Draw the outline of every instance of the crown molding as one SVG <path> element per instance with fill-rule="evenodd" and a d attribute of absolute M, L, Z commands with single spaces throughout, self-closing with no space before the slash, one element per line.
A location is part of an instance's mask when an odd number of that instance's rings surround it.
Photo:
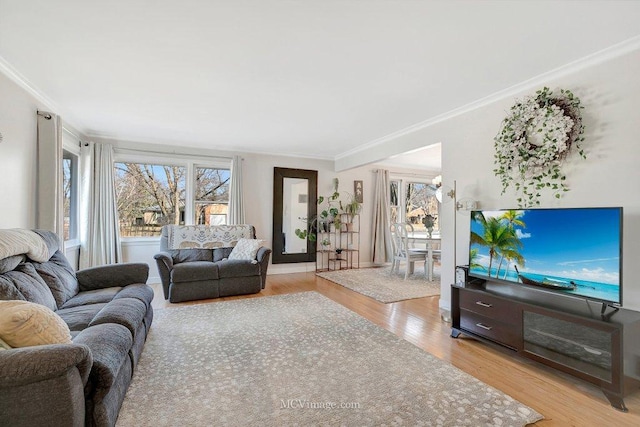
<path fill-rule="evenodd" d="M 142 138 L 130 138 L 117 136 L 112 134 L 108 134 L 96 132 L 89 132 L 84 134 L 90 140 L 96 139 L 108 141 L 117 141 L 120 145 L 136 147 L 140 144 L 152 146 L 155 153 L 156 152 L 175 154 L 176 146 L 193 152 L 193 150 L 222 152 L 226 155 L 240 154 L 255 155 L 274 156 L 296 158 L 302 158 L 334 162 L 333 156 L 325 156 L 292 152 L 283 152 L 252 150 L 241 147 L 228 148 L 224 147 L 212 149 L 195 145 L 185 145 L 178 140 L 167 140 L 161 141 L 157 139 L 151 140 Z"/>
<path fill-rule="evenodd" d="M 3 74 L 33 97 L 45 107 L 52 110 L 54 112 L 59 111 L 59 107 L 52 99 L 47 96 L 11 65 L 7 60 L 0 56 L 0 72 Z"/>
<path fill-rule="evenodd" d="M 522 92 L 536 88 L 548 81 L 569 75 L 605 62 L 640 49 L 640 36 L 636 36 L 611 46 L 564 65 L 546 72 L 467 104 L 392 133 L 364 144 L 335 156 L 334 161 L 337 161 L 352 156 L 394 140 L 401 137 L 475 110 L 516 95 Z"/>
<path fill-rule="evenodd" d="M 0 72 L 25 91 L 44 107 L 55 114 L 62 115 L 64 121 L 81 133 L 83 133 L 83 127 L 79 126 L 70 114 L 63 108 L 48 96 L 8 62 L 5 58 L 0 55 Z"/>

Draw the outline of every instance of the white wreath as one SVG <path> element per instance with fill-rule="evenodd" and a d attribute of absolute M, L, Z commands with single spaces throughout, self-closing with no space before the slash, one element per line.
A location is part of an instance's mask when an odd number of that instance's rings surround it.
<path fill-rule="evenodd" d="M 548 187 L 555 191 L 556 197 L 560 198 L 561 192 L 569 191 L 564 183 L 565 177 L 560 171 L 560 165 L 574 144 L 581 156 L 585 157 L 578 143 L 583 140 L 582 135 L 584 131 L 580 113 L 580 100 L 569 91 L 563 89 L 560 96 L 554 96 L 547 87 L 511 106 L 509 115 L 503 120 L 501 128 L 494 140 L 496 169 L 493 171 L 502 179 L 503 194 L 513 181 L 516 191 L 524 193 L 518 200 L 521 205 L 532 204 L 539 204 L 538 198 L 542 189 Z"/>

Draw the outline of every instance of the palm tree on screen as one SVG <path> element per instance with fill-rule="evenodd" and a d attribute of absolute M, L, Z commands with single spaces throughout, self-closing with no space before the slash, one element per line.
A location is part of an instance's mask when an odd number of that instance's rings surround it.
<path fill-rule="evenodd" d="M 482 265 L 478 263 L 478 250 L 479 249 L 475 248 L 470 250 L 469 257 L 469 269 L 479 268 L 483 270 L 487 269 Z"/>
<path fill-rule="evenodd" d="M 520 239 L 516 231 L 515 226 L 522 228 L 526 228 L 525 222 L 521 219 L 524 215 L 524 212 L 520 210 L 507 210 L 498 219 L 504 222 L 513 234 L 516 239 L 520 242 Z M 499 251 L 501 256 L 496 275 L 498 278 L 502 264 L 505 258 L 509 261 L 515 259 L 519 266 L 524 266 L 524 259 L 520 253 L 514 248 L 503 248 Z M 507 269 L 504 275 L 505 279 L 508 273 L 509 263 L 507 263 Z M 523 247 L 521 243 L 519 247 Z"/>
<path fill-rule="evenodd" d="M 481 244 L 489 249 L 489 260 L 488 275 L 491 276 L 492 267 L 494 259 L 499 255 L 507 251 L 514 254 L 522 245 L 512 228 L 506 223 L 495 217 L 492 217 L 484 221 L 484 229 L 482 235 L 475 233 L 471 233 L 471 243 Z M 496 271 L 496 277 L 498 277 L 498 271 Z"/>

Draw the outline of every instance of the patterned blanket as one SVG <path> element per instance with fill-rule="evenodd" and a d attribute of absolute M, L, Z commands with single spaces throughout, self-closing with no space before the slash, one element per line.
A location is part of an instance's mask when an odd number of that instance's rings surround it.
<path fill-rule="evenodd" d="M 199 248 L 211 249 L 218 247 L 234 247 L 240 238 L 252 239 L 255 238 L 253 226 L 245 224 L 241 225 L 225 225 L 209 226 L 205 225 L 183 226 L 175 225 L 167 226 L 168 249 L 176 249 Z"/>

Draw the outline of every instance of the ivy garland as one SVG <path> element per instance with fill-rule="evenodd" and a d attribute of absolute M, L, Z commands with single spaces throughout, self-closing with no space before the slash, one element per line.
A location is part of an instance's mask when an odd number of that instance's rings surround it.
<path fill-rule="evenodd" d="M 554 193 L 556 198 L 560 198 L 564 192 L 569 190 L 565 183 L 566 177 L 561 171 L 561 165 L 574 144 L 581 157 L 587 159 L 585 154 L 579 143 L 583 141 L 584 128 L 580 111 L 582 108 L 580 100 L 570 90 L 561 90 L 557 97 L 549 88 L 545 87 L 532 96 L 526 97 L 511 107 L 509 115 L 503 120 L 500 131 L 494 139 L 495 154 L 494 159 L 495 168 L 494 173 L 501 179 L 503 195 L 512 183 L 517 193 L 520 207 L 539 205 L 540 191 L 549 187 Z"/>

